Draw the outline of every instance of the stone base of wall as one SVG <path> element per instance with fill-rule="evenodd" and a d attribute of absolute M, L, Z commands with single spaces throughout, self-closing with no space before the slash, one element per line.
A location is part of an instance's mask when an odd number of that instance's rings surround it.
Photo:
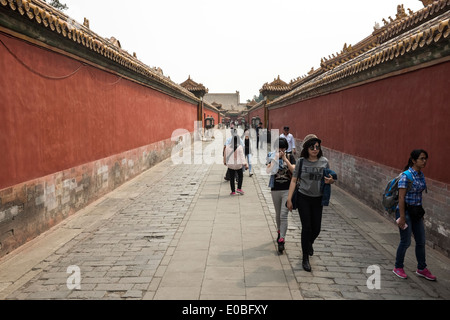
<path fill-rule="evenodd" d="M 394 217 L 386 212 L 381 204 L 382 195 L 388 181 L 398 175 L 402 170 L 386 167 L 372 161 L 324 148 L 324 154 L 329 160 L 332 169 L 338 173 L 338 186 L 342 188 L 390 220 L 394 223 Z M 426 211 L 425 219 L 425 223 L 427 244 L 441 252 L 448 257 L 450 257 L 450 213 L 450 192 L 448 184 L 443 183 L 426 178 L 428 193 L 423 193 L 423 204 Z M 426 174 L 426 168 L 424 172 Z"/>
<path fill-rule="evenodd" d="M 25 182 L 6 189 L 0 190 L 0 258 L 54 226 L 69 216 L 133 178 L 163 160 L 171 156 L 172 149 L 174 143 L 169 139 L 116 155 L 72 168 L 30 181 Z"/>

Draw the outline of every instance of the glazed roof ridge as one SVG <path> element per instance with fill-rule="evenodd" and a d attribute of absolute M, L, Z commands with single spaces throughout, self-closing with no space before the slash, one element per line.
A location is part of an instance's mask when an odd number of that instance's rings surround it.
<path fill-rule="evenodd" d="M 292 90 L 309 81 L 316 77 L 326 71 L 325 70 L 325 69 L 321 67 L 317 68 L 319 69 L 314 69 L 313 66 L 310 71 L 309 71 L 307 75 L 301 76 L 297 78 L 290 81 L 290 85 L 292 89 Z"/>
<path fill-rule="evenodd" d="M 321 59 L 321 67 L 325 70 L 330 70 L 345 62 L 350 60 L 367 51 L 393 38 L 406 31 L 414 28 L 432 18 L 433 14 L 438 14 L 445 11 L 450 10 L 450 0 L 438 0 L 415 12 L 413 12 L 408 8 L 409 16 L 405 11 L 402 4 L 397 7 L 397 12 L 395 20 L 389 17 L 390 23 L 383 18 L 385 25 L 379 28 L 374 27 L 374 32 L 354 45 L 348 45 L 345 43 L 341 52 L 339 53 L 329 55 L 327 60 L 325 57 Z"/>
<path fill-rule="evenodd" d="M 352 59 L 376 46 L 377 44 L 377 39 L 374 35 L 370 35 L 353 46 L 345 43 L 343 48 L 341 52 L 339 53 L 328 55 L 329 59 L 325 58 L 325 57 L 321 59 L 320 66 L 325 70 L 330 70 L 343 63 Z"/>
<path fill-rule="evenodd" d="M 438 15 L 446 11 L 450 10 L 450 0 L 438 0 L 415 12 L 410 12 L 410 14 L 401 18 L 402 19 L 397 19 L 386 25 L 380 28 L 380 31 L 375 31 L 374 34 L 376 33 L 378 38 L 378 42 L 382 43 L 398 35 L 398 34 L 406 31 L 412 29 L 420 24 L 422 24 L 429 20 L 434 19 L 433 15 Z"/>
<path fill-rule="evenodd" d="M 203 84 L 195 82 L 195 81 L 190 78 L 190 75 L 187 80 L 180 84 L 180 85 L 189 91 L 203 91 L 208 92 L 209 90 L 205 88 L 205 87 Z"/>
<path fill-rule="evenodd" d="M 409 8 L 410 13 L 408 16 L 401 5 L 402 10 L 398 10 L 396 19 L 389 22 L 385 20 L 385 26 L 378 28 L 374 27 L 374 32 L 354 45 L 345 43 L 340 53 L 330 54 L 328 59 L 324 57 L 321 60 L 320 67 L 314 71 L 313 67 L 308 74 L 290 81 L 290 86 L 294 89 L 311 80 L 319 75 L 336 67 L 368 51 L 382 43 L 387 41 L 397 35 L 402 31 L 410 30 L 434 14 L 450 9 L 450 0 L 438 0 L 413 13 Z"/>
<path fill-rule="evenodd" d="M 252 101 L 247 102 L 247 105 L 248 107 L 252 107 L 258 103 L 253 99 Z"/>
<path fill-rule="evenodd" d="M 301 94 L 317 89 L 322 86 L 329 84 L 350 76 L 391 60 L 415 50 L 419 47 L 423 47 L 450 37 L 450 10 L 443 14 L 432 19 L 412 29 L 373 48 L 353 59 L 346 61 L 338 66 L 321 74 L 306 82 L 287 93 L 273 100 L 271 103 L 275 103 L 290 99 Z"/>
<path fill-rule="evenodd" d="M 291 86 L 279 78 L 281 77 L 279 75 L 277 79 L 276 77 L 273 82 L 270 83 L 270 84 L 266 82 L 260 90 L 261 92 L 264 91 L 289 91 L 291 90 Z"/>
<path fill-rule="evenodd" d="M 266 101 L 267 100 L 262 100 L 253 105 L 249 107 L 247 111 L 249 112 L 253 110 L 255 110 L 259 108 L 263 105 L 265 105 Z"/>
<path fill-rule="evenodd" d="M 164 76 L 161 69 L 156 67 L 152 68 L 145 64 L 129 53 L 113 43 L 113 40 L 101 37 L 87 27 L 77 22 L 65 14 L 46 3 L 40 0 L 0 0 L 0 5 L 20 14 L 27 17 L 42 27 L 46 28 L 63 37 L 72 40 L 79 45 L 99 54 L 108 59 L 119 64 L 128 69 L 146 77 L 155 79 L 171 88 L 192 98 L 196 98 L 193 94 L 181 86 L 172 81 L 169 77 Z"/>

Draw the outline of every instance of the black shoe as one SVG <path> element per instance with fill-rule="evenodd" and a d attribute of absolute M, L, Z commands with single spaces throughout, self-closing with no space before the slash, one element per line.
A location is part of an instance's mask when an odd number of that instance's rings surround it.
<path fill-rule="evenodd" d="M 311 267 L 309 262 L 309 258 L 306 254 L 306 256 L 303 256 L 302 266 L 305 271 L 310 272 L 311 272 Z"/>
<path fill-rule="evenodd" d="M 281 240 L 282 238 L 276 242 L 278 242 L 278 251 L 281 255 L 285 249 L 285 243 L 284 239 L 282 240 Z"/>
<path fill-rule="evenodd" d="M 313 256 L 314 252 L 312 244 L 310 244 L 309 252 L 309 256 Z"/>

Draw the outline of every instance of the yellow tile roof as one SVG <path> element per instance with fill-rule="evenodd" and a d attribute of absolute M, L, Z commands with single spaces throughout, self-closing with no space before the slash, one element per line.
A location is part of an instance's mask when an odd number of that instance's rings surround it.
<path fill-rule="evenodd" d="M 107 39 L 101 37 L 89 29 L 89 22 L 85 19 L 83 25 L 76 22 L 68 16 L 42 1 L 38 0 L 0 0 L 0 5 L 26 17 L 41 27 L 50 29 L 57 35 L 71 40 L 78 45 L 86 48 L 92 52 L 99 54 L 105 58 L 117 63 L 128 69 L 145 77 L 153 79 L 171 89 L 175 91 L 191 98 L 197 99 L 192 93 L 172 81 L 169 77 L 165 77 L 160 68 L 151 68 L 137 59 L 135 53 L 131 54 L 121 48 L 119 41 L 115 38 Z"/>
<path fill-rule="evenodd" d="M 293 89 L 286 94 L 276 99 L 271 103 L 278 103 L 302 95 L 308 96 L 320 87 L 336 82 L 379 65 L 393 60 L 421 48 L 443 41 L 449 41 L 450 30 L 449 26 L 450 16 L 450 0 L 439 0 L 416 12 L 405 15 L 403 9 L 399 8 L 397 18 L 389 23 L 386 20 L 384 26 L 375 30 L 371 35 L 354 46 L 344 45 L 344 49 L 337 55 L 321 61 L 321 67 L 317 70 L 311 70 L 307 76 L 294 80 L 290 84 Z"/>

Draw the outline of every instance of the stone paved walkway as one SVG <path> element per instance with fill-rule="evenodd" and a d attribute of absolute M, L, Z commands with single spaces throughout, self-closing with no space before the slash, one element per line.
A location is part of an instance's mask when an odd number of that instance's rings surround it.
<path fill-rule="evenodd" d="M 229 182 L 224 181 L 225 167 L 221 164 L 173 164 L 169 158 L 71 217 L 59 225 L 0 260 L 0 299 L 32 300 L 37 299 L 66 299 L 211 300 L 288 300 L 319 299 L 332 300 L 450 299 L 450 259 L 427 247 L 427 261 L 430 269 L 438 278 L 438 282 L 431 282 L 414 275 L 415 261 L 413 247 L 408 250 L 406 264 L 407 280 L 398 279 L 392 272 L 398 238 L 397 227 L 334 185 L 330 207 L 325 207 L 321 233 L 314 247 L 315 253 L 311 259 L 312 273 L 305 272 L 301 266 L 300 225 L 298 213 L 290 214 L 285 254 L 279 256 L 276 251 L 276 234 L 274 210 L 268 185 L 268 176 L 261 174 L 261 165 L 255 164 L 253 177 L 245 175 L 243 188 L 246 195 L 230 196 Z M 374 265 L 380 268 L 380 289 L 369 289 L 367 283 L 372 273 L 367 269 Z"/>

